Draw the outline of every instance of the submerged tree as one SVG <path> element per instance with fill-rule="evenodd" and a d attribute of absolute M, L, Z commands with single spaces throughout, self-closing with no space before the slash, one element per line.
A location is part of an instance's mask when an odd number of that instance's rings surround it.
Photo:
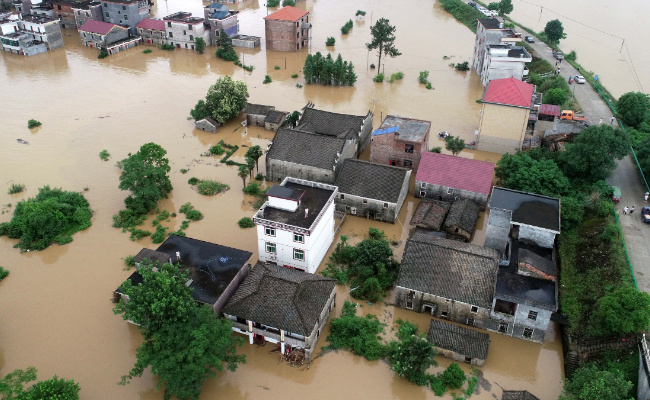
<path fill-rule="evenodd" d="M 199 37 L 200 38 L 196 38 L 195 43 L 195 49 L 197 53 L 202 54 L 203 54 L 204 50 L 206 46 L 205 40 L 203 38 Z"/>
<path fill-rule="evenodd" d="M 255 145 L 255 146 L 250 147 L 247 151 L 245 155 L 247 158 L 249 157 L 255 161 L 256 170 L 259 171 L 258 161 L 259 159 L 263 154 L 263 152 L 259 145 Z"/>
<path fill-rule="evenodd" d="M 223 59 L 227 61 L 238 61 L 238 57 L 236 53 L 232 44 L 232 40 L 222 28 L 216 42 L 217 46 L 219 47 L 215 53 L 217 57 Z"/>
<path fill-rule="evenodd" d="M 339 53 L 335 61 L 329 52 L 325 58 L 319 51 L 314 55 L 309 54 L 306 58 L 303 73 L 307 84 L 315 83 L 319 83 L 323 85 L 347 85 L 352 86 L 356 82 L 357 77 L 354 71 L 354 67 L 351 62 L 343 61 L 342 57 Z"/>
<path fill-rule="evenodd" d="M 169 161 L 165 156 L 167 154 L 166 150 L 159 145 L 154 143 L 148 143 L 141 146 L 140 150 L 134 154 L 129 153 L 128 157 L 119 162 L 122 172 L 119 178 L 119 189 L 131 191 L 131 195 L 126 198 L 125 202 L 127 209 L 132 210 L 138 214 L 143 214 L 154 208 L 159 200 L 166 198 L 173 188 L 170 180 L 168 174 L 170 170 Z"/>
<path fill-rule="evenodd" d="M 402 54 L 394 45 L 395 37 L 394 33 L 395 31 L 395 27 L 390 25 L 389 20 L 381 17 L 371 28 L 371 34 L 372 38 L 371 42 L 366 44 L 367 50 L 378 50 L 378 66 L 377 68 L 378 74 L 381 70 L 381 63 L 382 55 L 388 56 L 393 58 Z"/>
<path fill-rule="evenodd" d="M 413 323 L 399 319 L 397 323 L 399 327 L 397 335 L 399 341 L 391 342 L 389 353 L 389 360 L 391 367 L 399 377 L 406 377 L 407 379 L 420 385 L 425 385 L 428 380 L 426 372 L 429 367 L 437 365 L 434 358 L 438 352 L 433 348 L 433 344 L 427 340 L 424 334 L 418 334 L 417 328 Z"/>
<path fill-rule="evenodd" d="M 445 148 L 449 151 L 455 156 L 459 154 L 465 147 L 465 143 L 464 140 L 459 137 L 455 136 L 448 136 L 445 140 Z"/>
<path fill-rule="evenodd" d="M 205 100 L 199 100 L 194 109 L 190 111 L 191 116 L 196 120 L 209 116 L 213 118 L 219 123 L 223 124 L 240 113 L 247 105 L 248 92 L 246 84 L 241 81 L 233 81 L 229 75 L 218 79 L 216 83 L 209 88 Z"/>

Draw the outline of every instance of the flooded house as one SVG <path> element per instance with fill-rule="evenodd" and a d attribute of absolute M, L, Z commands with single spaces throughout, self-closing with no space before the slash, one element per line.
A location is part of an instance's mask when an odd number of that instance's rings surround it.
<path fill-rule="evenodd" d="M 237 35 L 239 31 L 238 11 L 229 10 L 226 5 L 212 2 L 209 6 L 204 8 L 204 18 L 209 28 L 209 40 L 206 40 L 206 44 L 216 45 L 222 29 L 231 38 Z"/>
<path fill-rule="evenodd" d="M 477 25 L 472 62 L 472 66 L 475 71 L 480 77 L 484 87 L 493 79 L 508 78 L 517 75 L 524 75 L 525 63 L 517 60 L 511 62 L 496 63 L 490 69 L 485 65 L 490 62 L 490 48 L 501 49 L 515 48 L 515 45 L 523 40 L 521 34 L 516 32 L 511 28 L 506 28 L 503 23 L 497 19 L 491 18 L 481 18 L 477 20 Z M 503 71 L 497 70 L 503 67 Z M 523 78 L 518 77 L 519 81 Z"/>
<path fill-rule="evenodd" d="M 160 45 L 166 43 L 166 37 L 165 22 L 161 20 L 157 19 L 153 19 L 145 18 L 138 23 L 136 27 L 137 34 L 141 36 L 144 43 L 155 44 Z"/>
<path fill-rule="evenodd" d="M 286 112 L 276 110 L 272 110 L 268 112 L 268 113 L 264 122 L 264 129 L 271 131 L 276 131 L 284 124 L 286 117 L 288 113 Z"/>
<path fill-rule="evenodd" d="M 315 273 L 333 241 L 335 229 L 334 210 L 334 199 L 339 194 L 336 186 L 288 177 L 283 180 L 281 185 L 272 186 L 266 193 L 267 200 L 254 216 L 253 220 L 257 227 L 258 248 L 260 261 L 272 263 L 310 273 Z"/>
<path fill-rule="evenodd" d="M 453 201 L 457 199 L 464 199 L 471 200 L 480 206 L 484 208 L 487 204 L 494 175 L 494 164 L 487 162 L 426 151 L 422 155 L 415 179 L 416 185 L 415 197 L 447 201 Z"/>
<path fill-rule="evenodd" d="M 429 141 L 429 136 L 431 123 L 427 121 L 392 115 L 387 115 L 380 127 L 372 133 L 371 142 L 371 150 L 370 161 L 380 164 L 409 168 L 417 171 L 419 166 L 422 154 L 428 151 Z"/>
<path fill-rule="evenodd" d="M 444 230 L 447 234 L 448 237 L 468 242 L 470 241 L 475 230 L 476 224 L 479 218 L 480 209 L 478 205 L 471 200 L 465 199 L 458 199 L 453 202 L 445 219 L 444 226 Z"/>
<path fill-rule="evenodd" d="M 442 225 L 452 203 L 423 198 L 418 205 L 410 221 L 410 231 L 411 235 L 415 230 L 441 231 Z"/>
<path fill-rule="evenodd" d="M 377 164 L 355 159 L 345 160 L 336 180 L 336 185 L 339 189 L 339 193 L 335 200 L 336 210 L 349 214 L 386 222 L 395 223 L 409 189 L 411 170 L 403 168 Z"/>
<path fill-rule="evenodd" d="M 215 133 L 217 132 L 217 128 L 221 125 L 218 122 L 211 117 L 206 117 L 204 118 L 199 120 L 195 122 L 196 129 L 200 129 L 204 131 Z"/>
<path fill-rule="evenodd" d="M 259 47 L 261 43 L 261 37 L 249 35 L 237 34 L 230 39 L 232 39 L 232 43 L 234 47 L 241 47 L 252 48 Z"/>
<path fill-rule="evenodd" d="M 427 336 L 427 340 L 432 343 L 438 354 L 444 357 L 482 367 L 488 355 L 490 340 L 489 334 L 458 326 L 445 321 L 435 320 L 431 320 Z"/>
<path fill-rule="evenodd" d="M 292 6 L 286 6 L 264 17 L 265 25 L 266 49 L 280 51 L 294 52 L 309 46 L 311 24 L 309 22 L 309 12 Z"/>
<path fill-rule="evenodd" d="M 104 22 L 116 24 L 123 26 L 128 26 L 130 35 L 136 34 L 136 27 L 140 21 L 149 17 L 151 6 L 147 0 L 101 0 L 103 19 Z"/>
<path fill-rule="evenodd" d="M 355 141 L 356 153 L 355 157 L 359 158 L 361 154 L 369 144 L 372 130 L 373 113 L 369 110 L 366 115 L 356 115 L 337 113 L 316 109 L 313 103 L 309 102 L 301 111 L 299 120 L 295 129 L 306 132 Z"/>
<path fill-rule="evenodd" d="M 521 150 L 524 138 L 529 122 L 536 121 L 537 115 L 537 110 L 541 104 L 541 96 L 535 93 L 535 86 L 511 77 L 504 79 L 498 79 L 490 81 L 481 101 L 482 106 L 478 132 L 477 145 L 478 150 L 502 154 L 509 153 L 514 154 L 517 150 Z"/>
<path fill-rule="evenodd" d="M 499 265 L 498 253 L 492 249 L 458 241 L 436 237 L 417 231 L 406 243 L 396 286 L 395 302 L 398 307 L 430 314 L 435 317 L 485 329 L 490 322 L 490 314 L 493 304 L 496 281 Z"/>
<path fill-rule="evenodd" d="M 62 28 L 76 28 L 76 22 L 73 8 L 74 0 L 50 0 L 49 2 L 52 6 L 55 13 L 55 17 L 60 20 L 60 24 Z M 23 3 L 23 9 L 27 9 L 26 8 Z"/>
<path fill-rule="evenodd" d="M 58 48 L 63 46 L 63 41 L 60 26 L 58 19 L 44 16 L 21 14 L 22 15 L 11 14 L 0 17 L 0 40 L 3 50 L 28 56 L 34 55 Z"/>
<path fill-rule="evenodd" d="M 335 305 L 336 295 L 336 282 L 331 279 L 276 265 L 258 262 L 232 296 L 223 309 L 224 316 L 233 322 L 233 331 L 248 336 L 250 344 L 257 343 L 262 345 L 268 342 L 278 344 L 283 354 L 291 348 L 304 349 L 306 358 L 309 358 Z"/>
<path fill-rule="evenodd" d="M 317 134 L 296 129 L 280 128 L 273 139 L 266 154 L 266 176 L 268 181 L 280 182 L 287 177 L 293 177 L 306 180 L 334 184 L 338 173 L 346 159 L 355 158 L 357 143 L 352 139 Z"/>
<path fill-rule="evenodd" d="M 75 18 L 75 24 L 78 30 L 86 21 L 90 20 L 103 21 L 102 2 L 95 0 L 86 0 L 72 3 L 71 7 Z"/>
<path fill-rule="evenodd" d="M 275 106 L 271 106 L 265 105 L 248 103 L 243 112 L 247 114 L 247 126 L 255 126 L 264 127 L 266 120 L 267 116 L 271 111 L 275 110 Z"/>
<path fill-rule="evenodd" d="M 188 273 L 186 285 L 192 289 L 192 297 L 198 303 L 211 306 L 214 312 L 218 314 L 248 273 L 250 266 L 247 262 L 253 253 L 246 251 L 187 237 L 172 235 L 154 251 L 149 249 L 143 249 L 134 259 L 139 266 L 143 263 L 165 263 L 170 262 L 178 265 L 179 269 Z M 137 270 L 128 279 L 134 285 L 141 284 L 144 280 Z M 118 287 L 115 293 L 114 302 L 125 296 Z"/>
<path fill-rule="evenodd" d="M 203 18 L 194 17 L 191 13 L 180 11 L 162 18 L 165 24 L 166 39 L 168 43 L 177 47 L 177 48 L 194 49 L 196 38 L 203 38 L 207 44 L 209 41 L 209 31 L 205 29 Z"/>
<path fill-rule="evenodd" d="M 118 43 L 129 39 L 129 32 L 127 28 L 114 24 L 100 21 L 88 20 L 79 29 L 79 31 L 82 42 L 85 46 L 98 48 L 101 49 L 107 49 Z"/>

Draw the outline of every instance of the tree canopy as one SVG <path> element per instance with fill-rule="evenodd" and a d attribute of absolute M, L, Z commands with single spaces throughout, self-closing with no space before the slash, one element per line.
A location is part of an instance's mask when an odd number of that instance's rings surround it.
<path fill-rule="evenodd" d="M 512 189 L 554 197 L 560 197 L 568 194 L 570 190 L 570 184 L 568 179 L 564 175 L 553 160 L 542 157 L 535 152 L 528 152 L 518 151 L 514 155 L 506 154 L 497 162 L 495 169 L 495 175 L 498 179 L 499 185 Z M 532 153 L 536 158 L 531 157 Z"/>
<path fill-rule="evenodd" d="M 241 81 L 233 81 L 230 76 L 225 76 L 218 79 L 216 83 L 210 87 L 207 93 L 205 101 L 200 100 L 195 107 L 190 113 L 195 120 L 210 116 L 222 125 L 232 118 L 237 116 L 247 106 L 247 99 L 249 95 L 246 84 Z"/>
<path fill-rule="evenodd" d="M 632 400 L 633 398 L 630 393 L 633 386 L 631 382 L 625 380 L 622 373 L 616 370 L 601 370 L 594 366 L 590 365 L 577 369 L 572 378 L 565 383 L 564 391 L 558 400 Z"/>
<path fill-rule="evenodd" d="M 303 70 L 304 77 L 307 84 L 316 83 L 323 85 L 332 85 L 353 86 L 357 78 L 352 62 L 344 61 L 339 53 L 335 61 L 330 52 L 324 57 L 318 52 L 313 55 L 309 54 L 306 58 Z"/>
<path fill-rule="evenodd" d="M 599 299 L 592 317 L 592 326 L 596 334 L 603 336 L 614 334 L 626 335 L 633 333 L 639 333 L 647 329 L 650 324 L 650 294 L 638 291 L 633 286 L 625 286 L 607 294 Z"/>
<path fill-rule="evenodd" d="M 59 378 L 55 375 L 52 379 L 37 382 L 25 390 L 24 385 L 37 379 L 37 369 L 33 367 L 29 367 L 24 370 L 17 369 L 0 379 L 0 398 L 4 400 L 79 400 L 80 385 L 73 380 Z"/>
<path fill-rule="evenodd" d="M 143 214 L 154 208 L 159 200 L 166 198 L 172 189 L 172 185 L 168 175 L 170 170 L 169 161 L 165 156 L 167 154 L 166 150 L 159 145 L 154 143 L 148 143 L 141 146 L 140 150 L 134 154 L 129 153 L 128 157 L 119 162 L 122 172 L 119 178 L 120 182 L 119 187 L 122 190 L 126 190 L 131 191 L 131 195 L 124 200 L 127 208 L 139 214 Z"/>
<path fill-rule="evenodd" d="M 566 102 L 568 98 L 568 94 L 564 89 L 560 88 L 553 88 L 555 89 L 550 89 L 546 91 L 543 95 L 543 103 L 548 104 L 560 106 Z"/>
<path fill-rule="evenodd" d="M 203 54 L 204 50 L 205 50 L 206 44 L 205 40 L 202 38 L 200 37 L 195 39 L 195 49 L 197 53 L 202 54 Z"/>
<path fill-rule="evenodd" d="M 559 43 L 560 40 L 566 38 L 566 34 L 564 32 L 563 26 L 561 22 L 557 19 L 548 22 L 544 28 L 544 32 L 549 40 L 554 43 Z"/>
<path fill-rule="evenodd" d="M 256 146 L 251 146 L 247 151 L 245 155 L 248 158 L 252 158 L 255 162 L 256 169 L 259 171 L 258 161 L 261 156 L 263 155 L 263 151 L 259 145 L 254 145 Z"/>
<path fill-rule="evenodd" d="M 232 44 L 232 40 L 226 33 L 222 28 L 216 42 L 218 48 L 216 52 L 216 57 L 229 61 L 233 62 L 238 61 L 238 57 L 236 53 Z"/>
<path fill-rule="evenodd" d="M 380 18 L 371 28 L 371 35 L 372 39 L 371 42 L 366 44 L 367 50 L 378 50 L 378 60 L 377 73 L 381 72 L 381 59 L 383 55 L 393 58 L 402 54 L 395 46 L 394 43 L 396 38 L 394 34 L 396 28 L 390 24 L 388 19 L 384 18 Z"/>
<path fill-rule="evenodd" d="M 616 103 L 616 111 L 623 122 L 633 127 L 638 128 L 645 121 L 650 118 L 650 98 L 647 94 L 640 92 L 629 92 L 622 95 Z"/>
<path fill-rule="evenodd" d="M 418 334 L 417 328 L 413 323 L 399 319 L 397 322 L 399 326 L 397 336 L 399 340 L 391 342 L 389 354 L 388 358 L 392 368 L 399 377 L 406 377 L 407 379 L 420 385 L 425 385 L 428 380 L 426 372 L 429 367 L 437 365 L 434 358 L 437 354 L 432 343 L 427 340 L 424 334 Z M 461 371 L 464 379 L 466 375 Z"/>
<path fill-rule="evenodd" d="M 513 11 L 514 7 L 513 8 L 512 0 L 500 0 L 498 9 L 499 15 L 503 16 L 509 14 Z"/>
<path fill-rule="evenodd" d="M 445 140 L 445 148 L 449 151 L 455 156 L 459 154 L 465 147 L 465 143 L 464 140 L 459 137 L 455 136 L 448 136 Z"/>

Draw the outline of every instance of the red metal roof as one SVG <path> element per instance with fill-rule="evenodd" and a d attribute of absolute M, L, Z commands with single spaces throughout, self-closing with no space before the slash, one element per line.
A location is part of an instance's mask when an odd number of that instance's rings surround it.
<path fill-rule="evenodd" d="M 103 22 L 104 21 L 88 20 L 79 28 L 79 31 L 94 33 L 102 35 L 109 33 L 112 29 L 119 25 Z"/>
<path fill-rule="evenodd" d="M 483 102 L 494 103 L 527 108 L 531 106 L 532 102 L 532 98 L 534 91 L 534 85 L 526 83 L 512 77 L 511 78 L 499 79 L 493 80 L 489 82 L 488 87 L 483 98 Z"/>
<path fill-rule="evenodd" d="M 561 113 L 561 107 L 559 106 L 547 104 L 543 104 L 539 106 L 538 114 L 542 115 L 540 114 L 555 116 L 559 117 Z"/>
<path fill-rule="evenodd" d="M 142 21 L 137 24 L 136 28 L 146 29 L 160 31 L 164 32 L 165 30 L 165 22 L 161 20 L 153 19 L 143 19 Z"/>
<path fill-rule="evenodd" d="M 290 6 L 286 6 L 275 12 L 265 17 L 264 19 L 280 20 L 289 21 L 297 21 L 309 12 L 303 10 Z"/>
<path fill-rule="evenodd" d="M 429 183 L 462 190 L 489 195 L 492 183 L 495 167 L 492 163 L 425 151 L 422 155 L 416 176 L 416 181 Z"/>

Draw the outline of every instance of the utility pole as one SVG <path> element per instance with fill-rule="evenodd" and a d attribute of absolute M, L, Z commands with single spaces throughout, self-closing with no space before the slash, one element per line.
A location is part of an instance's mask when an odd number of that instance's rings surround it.
<path fill-rule="evenodd" d="M 284 68 L 286 71 L 286 56 L 285 59 L 285 68 Z"/>
<path fill-rule="evenodd" d="M 539 21 L 537 22 L 541 22 L 541 18 L 543 10 L 543 8 L 544 7 L 540 6 L 540 12 Z"/>
<path fill-rule="evenodd" d="M 367 71 L 369 68 L 369 48 L 367 51 Z"/>
<path fill-rule="evenodd" d="M 625 43 L 625 39 L 624 38 L 622 42 L 621 49 L 620 48 L 619 53 L 621 53 Z"/>

